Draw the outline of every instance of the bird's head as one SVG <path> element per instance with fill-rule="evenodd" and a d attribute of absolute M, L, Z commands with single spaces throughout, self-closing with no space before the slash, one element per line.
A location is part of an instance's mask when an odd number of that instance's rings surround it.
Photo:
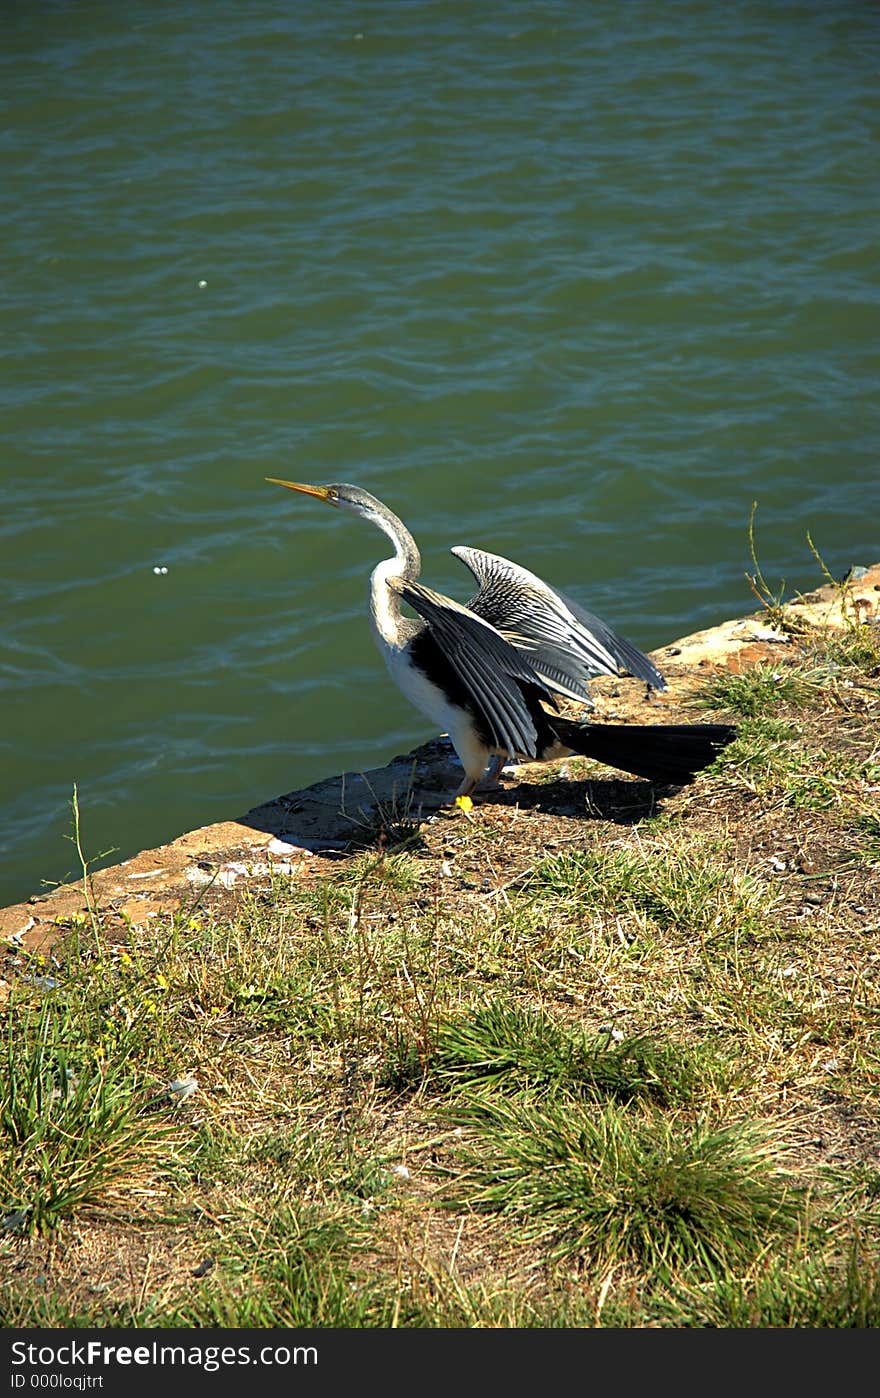
<path fill-rule="evenodd" d="M 293 482 L 276 478 L 265 478 L 270 483 L 277 484 L 292 490 L 324 501 L 329 504 L 378 523 L 388 513 L 383 504 L 368 492 L 352 484 L 338 483 L 323 485 L 313 485 Z"/>

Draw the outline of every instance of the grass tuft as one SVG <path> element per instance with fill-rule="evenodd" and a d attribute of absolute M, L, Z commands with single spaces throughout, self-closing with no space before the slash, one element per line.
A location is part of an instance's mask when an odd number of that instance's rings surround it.
<path fill-rule="evenodd" d="M 542 1011 L 494 1003 L 448 1021 L 440 1028 L 431 1078 L 445 1088 L 464 1092 L 492 1093 L 543 1092 L 626 1102 L 637 1098 L 665 1107 L 690 1103 L 698 1097 L 709 1075 L 720 1071 L 718 1062 L 682 1046 L 657 1043 L 647 1036 L 614 1039 L 611 1034 L 589 1035 L 561 1024 Z"/>
<path fill-rule="evenodd" d="M 749 718 L 775 714 L 780 708 L 806 709 L 819 706 L 823 700 L 823 690 L 831 680 L 828 672 L 816 667 L 758 665 L 740 673 L 723 671 L 706 682 L 694 695 L 692 701 L 695 707 L 727 712 Z"/>
<path fill-rule="evenodd" d="M 150 1110 L 150 1097 L 139 1078 L 124 1061 L 107 1063 L 104 1055 L 82 1037 L 82 1022 L 62 1006 L 58 1013 L 50 998 L 41 1004 L 21 1004 L 15 1017 L 8 1016 L 3 1080 L 0 1089 L 0 1214 L 7 1232 L 49 1235 L 78 1212 L 106 1207 L 115 1200 L 123 1183 L 131 1206 L 140 1187 L 146 1188 L 174 1156 L 173 1129 L 167 1117 Z"/>
<path fill-rule="evenodd" d="M 458 1120 L 475 1130 L 465 1151 L 466 1171 L 450 1194 L 456 1205 L 498 1212 L 515 1219 L 529 1240 L 540 1243 L 554 1261 L 578 1262 L 592 1268 L 636 1265 L 649 1274 L 672 1278 L 682 1269 L 694 1268 L 710 1276 L 725 1268 L 740 1268 L 754 1261 L 772 1236 L 794 1235 L 803 1216 L 803 1198 L 794 1181 L 779 1168 L 777 1154 L 755 1128 L 743 1125 L 715 1128 L 653 1113 L 639 1114 L 612 1104 L 598 1112 L 572 1102 L 539 1104 L 497 1103 L 459 1114 Z"/>

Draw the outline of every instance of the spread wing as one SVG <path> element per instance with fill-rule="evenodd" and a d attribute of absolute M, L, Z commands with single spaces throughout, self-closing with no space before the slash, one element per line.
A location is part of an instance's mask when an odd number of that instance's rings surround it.
<path fill-rule="evenodd" d="M 553 702 L 542 681 L 527 659 L 489 624 L 452 600 L 416 582 L 390 576 L 388 583 L 426 622 L 444 663 L 479 719 L 492 746 L 513 756 L 517 754 L 534 757 L 537 751 L 537 733 L 523 686 L 527 686 L 534 696 Z"/>
<path fill-rule="evenodd" d="M 598 618 L 524 568 L 500 556 L 459 545 L 450 550 L 469 567 L 479 586 L 467 608 L 497 629 L 512 645 L 526 654 L 531 665 L 550 688 L 590 706 L 589 681 L 594 675 L 630 673 L 658 690 L 667 687 L 663 676 L 645 655 Z"/>

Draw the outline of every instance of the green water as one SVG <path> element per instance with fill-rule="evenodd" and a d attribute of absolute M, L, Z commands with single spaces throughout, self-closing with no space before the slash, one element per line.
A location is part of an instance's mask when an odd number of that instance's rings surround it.
<path fill-rule="evenodd" d="M 2 264 L 0 529 L 3 597 L 0 903 L 11 902 L 77 870 L 69 835 L 71 787 L 77 782 L 87 852 L 120 858 L 340 770 L 378 765 L 431 734 L 388 683 L 365 626 L 365 580 L 385 544 L 370 528 L 263 483 L 265 474 L 357 482 L 384 498 L 408 522 L 423 549 L 426 581 L 466 600 L 469 578 L 447 548 L 461 542 L 509 555 L 558 584 L 646 649 L 750 609 L 748 517 L 755 500 L 760 561 L 769 578 L 807 589 L 820 580 L 805 539 L 808 529 L 832 572 L 880 560 L 878 178 L 880 19 L 867 3 L 360 3 L 34 4 L 6 7 L 0 53 L 0 224 Z"/>

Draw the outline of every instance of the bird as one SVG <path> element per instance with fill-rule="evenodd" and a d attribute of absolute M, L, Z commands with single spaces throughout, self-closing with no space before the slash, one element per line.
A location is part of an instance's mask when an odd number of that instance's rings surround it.
<path fill-rule="evenodd" d="M 370 619 L 374 636 L 392 679 L 416 708 L 449 737 L 465 773 L 453 800 L 469 797 L 483 778 L 496 785 L 502 766 L 518 759 L 549 761 L 576 753 L 648 780 L 670 785 L 686 785 L 736 737 L 736 727 L 724 724 L 609 724 L 568 719 L 559 712 L 559 695 L 591 709 L 589 682 L 593 676 L 631 674 L 658 691 L 667 683 L 651 660 L 602 621 L 525 568 L 498 555 L 459 545 L 450 550 L 468 566 L 479 587 L 466 606 L 422 584 L 420 552 L 409 529 L 381 500 L 360 487 L 345 483 L 311 485 L 267 476 L 268 482 L 325 502 L 370 522 L 391 540 L 395 554 L 374 567 L 370 581 Z M 403 601 L 417 614 L 413 619 L 401 611 Z"/>

